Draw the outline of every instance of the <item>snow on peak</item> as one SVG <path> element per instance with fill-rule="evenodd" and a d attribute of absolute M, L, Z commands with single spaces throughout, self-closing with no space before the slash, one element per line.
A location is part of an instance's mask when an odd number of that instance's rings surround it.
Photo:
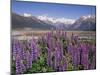
<path fill-rule="evenodd" d="M 67 24 L 72 24 L 76 21 L 72 19 L 60 18 L 59 18 L 55 20 L 57 21 L 55 22 L 59 22 Z"/>
<path fill-rule="evenodd" d="M 37 18 L 43 21 L 48 21 L 46 20 L 53 22 L 54 24 L 54 19 L 52 17 L 48 17 L 45 15 L 41 15 L 43 16 L 38 16 Z"/>
<path fill-rule="evenodd" d="M 72 19 L 61 18 L 57 18 L 49 17 L 46 15 L 40 15 L 42 16 L 37 16 L 37 18 L 43 21 L 49 21 L 53 23 L 61 23 L 68 24 L 72 24 L 76 21 Z"/>
<path fill-rule="evenodd" d="M 95 15 L 89 15 L 85 16 L 80 17 L 84 20 L 88 19 L 89 18 L 95 18 Z"/>

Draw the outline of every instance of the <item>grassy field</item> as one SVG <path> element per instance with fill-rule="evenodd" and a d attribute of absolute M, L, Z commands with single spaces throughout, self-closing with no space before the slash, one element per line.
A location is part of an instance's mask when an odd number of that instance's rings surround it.
<path fill-rule="evenodd" d="M 37 39 L 42 36 L 46 35 L 47 32 L 50 32 L 50 30 L 27 30 L 29 31 L 21 30 L 15 30 L 17 31 L 13 30 L 11 36 L 12 34 L 12 38 L 15 38 L 21 40 L 27 39 L 31 39 L 33 37 Z M 66 31 L 67 33 L 67 37 L 68 35 L 69 39 L 72 34 L 73 33 L 77 35 L 81 38 L 95 39 L 94 40 L 96 39 L 96 32 L 94 31 Z M 53 32 L 56 33 L 55 29 Z"/>

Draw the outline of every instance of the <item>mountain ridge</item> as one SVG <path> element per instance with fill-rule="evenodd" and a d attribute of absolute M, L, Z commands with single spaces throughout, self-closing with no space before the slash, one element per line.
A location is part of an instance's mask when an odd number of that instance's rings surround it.
<path fill-rule="evenodd" d="M 42 20 L 40 15 L 40 17 L 36 17 L 31 15 L 25 14 L 27 15 L 21 15 L 14 13 L 12 13 L 12 27 L 13 29 L 20 28 L 27 28 L 40 29 L 44 29 L 42 30 L 48 29 L 46 30 L 54 28 L 52 29 L 54 29 L 58 28 L 56 29 L 72 30 L 76 30 L 91 31 L 95 31 L 96 29 L 96 19 L 95 15 L 93 15 L 83 16 L 76 20 L 74 20 L 62 18 L 56 19 L 52 18 L 48 18 L 45 16 L 44 15 L 44 20 L 42 16 Z M 68 20 L 70 20 L 68 22 L 70 23 L 67 23 L 67 19 Z M 47 20 L 45 19 L 47 18 Z"/>

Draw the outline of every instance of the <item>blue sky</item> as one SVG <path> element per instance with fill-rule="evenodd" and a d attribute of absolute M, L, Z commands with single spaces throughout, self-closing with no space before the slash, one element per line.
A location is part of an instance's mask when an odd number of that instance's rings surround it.
<path fill-rule="evenodd" d="M 43 15 L 47 14 L 49 17 L 60 18 L 65 17 L 63 18 L 77 19 L 82 16 L 89 15 L 95 15 L 95 10 L 96 12 L 95 6 L 90 6 L 78 5 L 64 4 L 49 3 L 45 3 L 31 2 L 16 1 L 13 1 L 12 4 L 12 12 L 13 12 L 18 14 L 29 13 L 35 16 Z"/>

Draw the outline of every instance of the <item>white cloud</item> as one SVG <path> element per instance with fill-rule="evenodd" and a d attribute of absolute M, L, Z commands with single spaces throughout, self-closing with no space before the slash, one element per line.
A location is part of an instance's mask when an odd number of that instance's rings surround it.
<path fill-rule="evenodd" d="M 32 15 L 33 14 L 24 13 L 23 16 L 26 17 L 31 17 Z"/>

